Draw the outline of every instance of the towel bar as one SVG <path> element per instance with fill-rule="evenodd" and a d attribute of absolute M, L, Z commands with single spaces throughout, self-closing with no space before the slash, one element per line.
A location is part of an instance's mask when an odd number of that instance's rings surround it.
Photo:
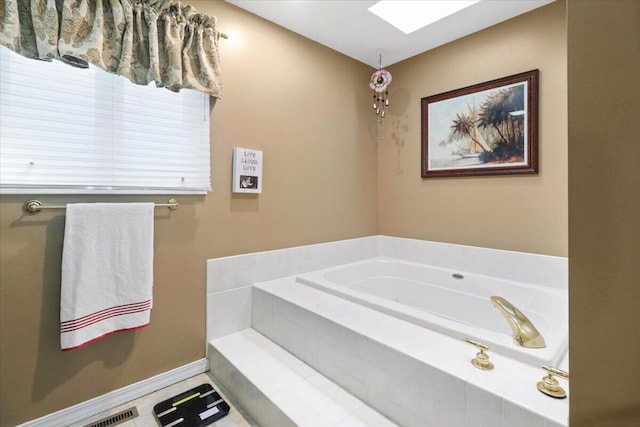
<path fill-rule="evenodd" d="M 39 200 L 29 200 L 23 205 L 23 209 L 26 213 L 31 214 L 35 214 L 39 213 L 43 209 L 66 209 L 66 206 L 46 206 L 42 204 Z M 168 199 L 168 203 L 160 204 L 155 204 L 155 207 L 166 207 L 172 210 L 177 210 L 180 204 L 178 200 L 174 198 Z"/>

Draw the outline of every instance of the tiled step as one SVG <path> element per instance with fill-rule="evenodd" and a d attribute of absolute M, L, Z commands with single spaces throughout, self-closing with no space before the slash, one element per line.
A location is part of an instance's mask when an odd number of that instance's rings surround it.
<path fill-rule="evenodd" d="M 260 427 L 285 427 L 289 426 L 312 427 L 325 427 L 329 426 L 342 427 L 391 427 L 396 425 L 380 414 L 253 329 L 247 329 L 240 332 L 210 341 L 208 354 L 211 373 L 235 398 L 256 421 Z"/>

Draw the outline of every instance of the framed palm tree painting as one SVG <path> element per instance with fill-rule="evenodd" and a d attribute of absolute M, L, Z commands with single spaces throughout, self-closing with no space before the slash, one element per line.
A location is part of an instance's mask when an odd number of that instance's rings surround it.
<path fill-rule="evenodd" d="M 537 119 L 538 69 L 427 97 L 421 99 L 422 139 L 422 165 L 421 172 L 423 178 L 438 177 L 497 175 L 504 174 L 534 174 L 538 173 L 537 148 Z"/>

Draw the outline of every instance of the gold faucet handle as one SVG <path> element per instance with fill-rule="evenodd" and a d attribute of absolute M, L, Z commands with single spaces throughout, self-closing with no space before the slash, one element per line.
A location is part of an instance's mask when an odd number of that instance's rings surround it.
<path fill-rule="evenodd" d="M 542 366 L 542 369 L 546 371 L 548 375 L 544 377 L 541 381 L 537 383 L 537 387 L 539 391 L 552 397 L 561 399 L 567 397 L 566 391 L 560 387 L 559 383 L 554 376 L 557 376 L 567 380 L 569 379 L 569 373 L 565 371 L 555 368 L 547 366 Z"/>
<path fill-rule="evenodd" d="M 489 347 L 482 343 L 468 338 L 463 339 L 468 343 L 477 347 L 480 351 L 476 354 L 476 358 L 474 358 L 471 362 L 476 368 L 489 371 L 494 369 L 494 364 L 490 360 L 489 355 L 485 352 L 489 350 Z"/>

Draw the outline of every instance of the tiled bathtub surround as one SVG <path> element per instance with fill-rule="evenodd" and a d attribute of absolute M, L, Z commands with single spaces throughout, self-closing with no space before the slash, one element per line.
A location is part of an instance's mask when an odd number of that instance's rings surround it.
<path fill-rule="evenodd" d="M 496 367 L 493 371 L 480 371 L 469 363 L 478 350 L 461 340 L 454 339 L 305 286 L 296 286 L 293 277 L 256 284 L 254 291 L 252 327 L 346 390 L 398 424 L 403 426 L 492 427 L 559 427 L 567 425 L 568 400 L 558 400 L 545 396 L 536 389 L 536 383 L 545 375 L 543 370 L 490 351 L 491 358 Z M 563 381 L 562 386 L 569 390 L 568 384 Z"/>
<path fill-rule="evenodd" d="M 383 236 L 378 236 L 378 246 L 379 256 L 383 256 L 421 263 L 449 269 L 456 269 L 462 272 L 472 272 L 477 274 L 566 290 L 568 285 L 568 263 L 566 258 L 486 248 Z"/>
<path fill-rule="evenodd" d="M 374 257 L 383 256 L 434 265 L 439 267 L 456 269 L 462 272 L 469 271 L 490 276 L 567 290 L 568 276 L 568 264 L 565 258 L 410 239 L 385 236 L 371 236 L 361 238 L 211 259 L 207 261 L 207 341 L 250 327 L 251 323 L 251 285 L 261 282 Z"/>
<path fill-rule="evenodd" d="M 207 341 L 250 327 L 251 323 L 251 285 L 268 280 L 364 259 L 377 256 L 379 251 L 379 236 L 367 237 L 326 243 L 212 259 L 207 260 L 207 322 L 206 329 Z"/>
<path fill-rule="evenodd" d="M 527 426 L 538 427 L 566 427 L 568 415 L 568 399 L 556 400 L 540 394 L 535 385 L 544 375 L 542 369 L 526 365 L 493 352 L 491 357 L 497 368 L 491 372 L 480 371 L 469 363 L 477 350 L 464 342 L 450 338 L 297 283 L 294 275 L 379 256 L 396 258 L 500 278 L 567 290 L 568 266 L 566 258 L 555 257 L 383 236 L 372 237 L 209 260 L 207 266 L 207 341 L 248 328 L 253 328 L 400 425 L 487 427 Z M 561 380 L 563 387 L 568 390 L 568 382 Z M 566 361 L 558 367 L 566 370 Z"/>

